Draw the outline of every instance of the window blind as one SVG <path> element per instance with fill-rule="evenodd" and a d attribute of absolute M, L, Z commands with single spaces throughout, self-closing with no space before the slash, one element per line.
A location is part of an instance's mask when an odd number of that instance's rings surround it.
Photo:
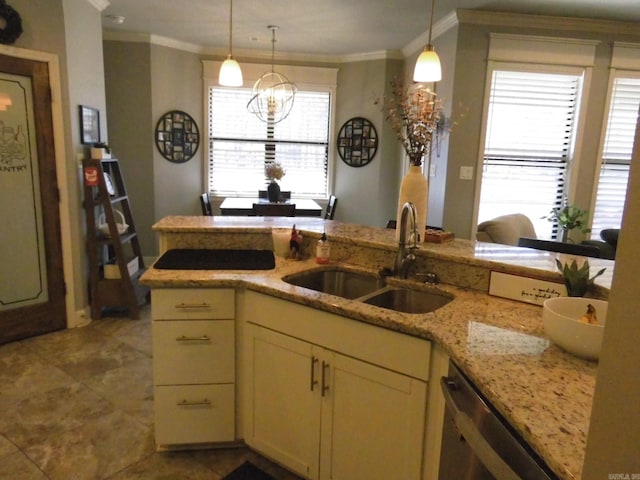
<path fill-rule="evenodd" d="M 601 230 L 608 228 L 620 228 L 625 200 L 631 159 L 640 102 L 640 76 L 636 78 L 615 78 L 613 82 L 602 155 L 601 164 L 592 222 L 591 235 L 592 239 L 599 239 Z"/>
<path fill-rule="evenodd" d="M 296 197 L 326 197 L 328 185 L 328 165 L 330 98 L 330 92 L 297 91 L 294 105 L 288 117 L 270 128 L 254 115 L 248 112 L 246 106 L 251 97 L 251 89 L 234 89 L 211 87 L 209 91 L 209 131 L 208 184 L 210 193 L 223 196 L 236 195 L 256 196 L 258 190 L 267 187 L 264 171 L 265 160 L 274 158 L 283 165 L 286 173 L 279 183 L 282 190 L 290 190 Z"/>
<path fill-rule="evenodd" d="M 519 71 L 493 70 L 486 124 L 486 133 L 478 222 L 511 213 L 522 213 L 529 217 L 533 223 L 538 237 L 544 239 L 555 239 L 558 233 L 557 226 L 541 218 L 549 213 L 551 209 L 562 205 L 564 195 L 568 164 L 571 156 L 577 105 L 582 82 L 582 75 L 575 75 Z"/>

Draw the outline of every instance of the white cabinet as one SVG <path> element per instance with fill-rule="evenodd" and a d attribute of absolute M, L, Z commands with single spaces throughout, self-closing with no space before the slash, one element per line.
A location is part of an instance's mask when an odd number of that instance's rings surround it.
<path fill-rule="evenodd" d="M 309 479 L 370 480 L 396 478 L 421 479 L 427 392 L 427 377 L 430 349 L 429 342 L 258 294 L 249 294 L 247 300 L 245 335 L 246 389 L 246 417 L 245 440 L 249 445 L 301 475 Z M 349 329 L 356 326 L 359 335 Z M 413 376 L 404 369 L 418 374 Z"/>
<path fill-rule="evenodd" d="M 155 428 L 156 444 L 161 445 L 171 445 L 234 441 L 235 437 L 235 297 L 233 289 L 153 289 L 152 294 L 152 328 Z"/>

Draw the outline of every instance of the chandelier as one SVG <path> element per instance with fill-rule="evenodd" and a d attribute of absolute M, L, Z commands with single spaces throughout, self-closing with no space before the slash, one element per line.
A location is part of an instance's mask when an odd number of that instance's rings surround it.
<path fill-rule="evenodd" d="M 279 27 L 271 25 L 267 27 L 272 31 L 272 57 L 271 72 L 264 73 L 255 83 L 252 90 L 252 96 L 247 105 L 247 109 L 258 117 L 261 121 L 269 123 L 277 123 L 285 119 L 289 114 L 293 106 L 295 94 L 297 89 L 294 83 L 290 82 L 285 76 L 274 71 L 274 55 L 276 39 L 275 32 Z"/>

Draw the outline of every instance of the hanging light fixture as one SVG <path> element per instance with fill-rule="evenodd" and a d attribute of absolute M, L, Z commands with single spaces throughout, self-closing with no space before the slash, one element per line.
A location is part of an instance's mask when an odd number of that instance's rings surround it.
<path fill-rule="evenodd" d="M 256 82 L 253 87 L 252 96 L 247 105 L 248 110 L 264 122 L 277 123 L 285 119 L 291 111 L 294 101 L 295 94 L 297 89 L 294 83 L 290 82 L 285 76 L 274 71 L 274 55 L 276 39 L 275 32 L 279 27 L 271 25 L 267 27 L 272 31 L 272 59 L 271 72 L 264 73 Z"/>
<path fill-rule="evenodd" d="M 219 84 L 223 86 L 238 87 L 243 85 L 242 71 L 238 63 L 232 56 L 232 22 L 233 0 L 230 0 L 229 31 L 229 52 L 226 60 L 221 65 L 219 73 Z"/>
<path fill-rule="evenodd" d="M 416 82 L 435 82 L 440 81 L 442 77 L 440 59 L 432 44 L 432 31 L 435 1 L 436 0 L 432 0 L 428 34 L 428 42 L 424 50 L 419 56 L 415 65 L 413 79 Z"/>

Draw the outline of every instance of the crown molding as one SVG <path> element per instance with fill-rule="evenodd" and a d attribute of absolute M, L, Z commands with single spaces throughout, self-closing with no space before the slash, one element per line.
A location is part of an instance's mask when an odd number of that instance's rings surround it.
<path fill-rule="evenodd" d="M 88 3 L 93 6 L 100 12 L 104 11 L 110 4 L 108 0 L 87 0 Z"/>
<path fill-rule="evenodd" d="M 433 25 L 432 36 L 432 40 L 437 38 L 458 25 L 459 21 L 455 11 L 452 11 Z M 414 53 L 422 50 L 428 42 L 428 29 L 401 49 L 402 50 L 403 58 L 407 58 Z"/>
<path fill-rule="evenodd" d="M 584 31 L 598 33 L 638 35 L 638 23 L 573 17 L 548 16 L 531 14 L 523 14 L 465 9 L 458 9 L 456 12 L 459 23 L 481 25 L 487 25 L 508 26 L 522 28 L 531 28 L 548 29 L 558 31 Z"/>
<path fill-rule="evenodd" d="M 201 55 L 226 57 L 228 51 L 225 47 L 207 48 L 194 44 L 179 41 L 163 36 L 141 33 L 126 32 L 104 29 L 103 34 L 103 40 L 137 43 L 144 43 L 172 48 Z M 315 55 L 306 53 L 284 52 L 275 52 L 274 59 L 281 62 L 302 62 L 336 64 L 364 61 L 395 59 L 404 59 L 403 52 L 386 50 L 358 54 L 338 55 Z M 234 49 L 234 56 L 240 63 L 243 59 L 266 60 L 271 63 L 271 53 L 264 50 Z"/>

